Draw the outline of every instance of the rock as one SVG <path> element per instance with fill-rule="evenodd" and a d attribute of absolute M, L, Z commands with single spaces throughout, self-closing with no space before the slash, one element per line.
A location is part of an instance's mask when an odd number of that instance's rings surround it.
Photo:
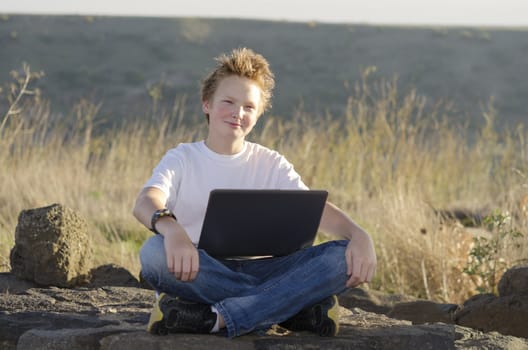
<path fill-rule="evenodd" d="M 506 336 L 495 332 L 485 333 L 469 328 L 457 326 L 455 329 L 456 331 L 456 338 L 455 345 L 456 349 L 473 350 L 528 350 L 528 340 L 511 336 Z"/>
<path fill-rule="evenodd" d="M 12 313 L 29 312 L 41 312 L 72 313 L 92 315 L 97 314 L 101 315 L 126 314 L 143 315 L 143 322 L 147 319 L 155 299 L 155 295 L 152 291 L 138 288 L 126 287 L 117 287 L 83 288 L 70 289 L 51 287 L 49 288 L 33 288 L 19 294 L 5 293 L 0 295 L 0 311 Z"/>
<path fill-rule="evenodd" d="M 394 306 L 387 314 L 390 317 L 410 321 L 414 324 L 418 324 L 439 322 L 446 323 L 454 323 L 453 316 L 458 307 L 456 304 L 443 304 L 425 300 L 420 300 L 418 301 L 399 303 Z"/>
<path fill-rule="evenodd" d="M 50 344 L 54 345 L 48 349 L 61 348 L 63 343 L 65 348 L 76 350 L 79 343 L 94 345 L 94 341 L 110 334 L 144 330 L 155 298 L 153 291 L 136 288 L 124 287 L 78 288 L 73 289 L 51 287 L 47 288 L 32 288 L 18 294 L 10 293 L 0 293 L 0 349 L 34 349 Z M 87 349 L 99 349 L 90 345 Z M 0 285 L 4 282 L 0 278 Z"/>
<path fill-rule="evenodd" d="M 506 271 L 501 278 L 499 282 L 498 287 L 499 295 L 502 297 L 514 295 L 521 295 L 528 296 L 528 264 L 516 266 Z"/>
<path fill-rule="evenodd" d="M 95 288 L 99 287 L 108 286 L 117 286 L 140 287 L 140 282 L 126 269 L 117 265 L 113 264 L 106 264 L 92 269 L 89 274 L 90 278 L 90 281 L 87 285 L 87 287 Z"/>
<path fill-rule="evenodd" d="M 467 328 L 451 325 L 436 325 L 418 326 L 387 324 L 383 327 L 377 328 L 379 322 L 385 322 L 383 316 L 374 314 L 368 318 L 376 323 L 376 327 L 372 327 L 372 331 L 359 330 L 355 331 L 353 327 L 344 324 L 342 333 L 336 338 L 323 338 L 309 334 L 293 334 L 283 337 L 258 337 L 250 335 L 230 340 L 216 336 L 179 334 L 162 337 L 154 337 L 142 332 L 110 335 L 101 340 L 101 350 L 118 350 L 157 349 L 162 350 L 197 349 L 236 349 L 240 350 L 251 349 L 265 350 L 269 349 L 286 350 L 306 349 L 317 350 L 338 349 L 342 350 L 349 349 L 359 350 L 366 349 L 451 349 L 478 350 L 524 350 L 528 349 L 528 343 L 523 339 L 497 334 L 490 335 Z"/>
<path fill-rule="evenodd" d="M 19 338 L 16 349 L 19 350 L 62 350 L 86 350 L 99 349 L 101 339 L 113 334 L 126 334 L 130 332 L 139 330 L 139 326 L 120 325 L 118 326 L 108 326 L 93 328 L 69 329 L 48 330 L 40 329 L 34 329 L 25 333 Z"/>
<path fill-rule="evenodd" d="M 414 326 L 404 324 L 379 327 L 360 328 L 347 325 L 347 318 L 342 323 L 342 331 L 338 337 L 330 338 L 324 338 L 310 333 L 291 333 L 285 336 L 261 336 L 253 334 L 247 335 L 233 339 L 228 339 L 213 335 L 201 335 L 175 334 L 164 337 L 154 337 L 141 332 L 108 336 L 101 341 L 101 350 L 134 350 L 154 348 L 162 350 L 195 349 L 205 349 L 276 350 L 319 349 L 323 350 L 344 349 L 358 350 L 365 349 L 395 350 L 400 349 L 454 349 L 454 330 L 444 325 Z M 372 314 L 372 318 L 379 317 L 383 320 L 383 315 Z"/>
<path fill-rule="evenodd" d="M 396 303 L 416 300 L 413 298 L 401 295 L 390 295 L 378 291 L 359 288 L 352 288 L 339 295 L 339 304 L 349 309 L 354 308 L 359 308 L 365 311 L 384 314 L 388 313 Z"/>
<path fill-rule="evenodd" d="M 254 337 L 248 336 L 234 339 L 230 339 L 216 335 L 205 335 L 177 334 L 160 337 L 153 336 L 143 331 L 132 333 L 111 335 L 101 340 L 101 350 L 120 350 L 124 349 L 129 350 L 146 349 L 169 350 L 200 350 L 204 349 L 211 350 L 219 349 L 240 350 L 252 350 L 256 348 L 254 345 Z"/>
<path fill-rule="evenodd" d="M 21 337 L 29 331 L 41 329 L 57 329 L 68 330 L 73 328 L 98 329 L 116 322 L 107 321 L 85 315 L 66 313 L 42 312 L 35 311 L 25 312 L 15 312 L 15 313 L 0 311 L 0 344 L 5 344 L 1 349 L 9 348 L 16 349 L 20 349 L 22 347 L 16 347 Z M 28 350 L 32 347 L 26 347 Z"/>
<path fill-rule="evenodd" d="M 456 323 L 460 325 L 477 329 L 485 332 L 496 331 L 506 335 L 510 335 L 528 338 L 528 296 L 520 295 L 513 295 L 502 297 L 497 297 L 491 294 L 477 295 L 467 300 L 460 309 L 455 312 L 454 317 Z"/>
<path fill-rule="evenodd" d="M 15 234 L 15 245 L 11 252 L 11 262 L 12 272 L 19 278 L 35 282 L 40 285 L 49 286 L 71 287 L 85 280 L 91 267 L 92 259 L 92 250 L 85 220 L 72 210 L 61 205 L 55 204 L 50 206 L 22 211 L 19 216 Z"/>
<path fill-rule="evenodd" d="M 39 286 L 33 282 L 28 281 L 17 278 L 14 274 L 10 273 L 2 272 L 4 273 L 0 273 L 0 293 L 18 293 L 26 291 L 28 289 L 35 288 Z"/>
<path fill-rule="evenodd" d="M 382 349 L 499 349 L 512 350 L 528 349 L 527 340 L 495 333 L 489 334 L 451 324 L 436 323 L 424 325 L 414 325 L 409 321 L 393 319 L 383 315 L 365 311 L 358 308 L 340 308 L 341 320 L 341 333 L 335 338 L 322 338 L 308 332 L 290 332 L 284 333 L 270 332 L 263 334 L 257 332 L 233 339 L 215 335 L 174 334 L 166 336 L 154 336 L 147 333 L 145 329 L 155 296 L 153 291 L 132 287 L 101 286 L 96 288 L 29 288 L 17 293 L 6 292 L 0 294 L 0 348 L 8 350 L 36 350 L 61 349 L 82 350 L 191 349 L 260 349 Z M 12 277 L 0 276 L 0 285 Z"/>
<path fill-rule="evenodd" d="M 349 308 L 359 308 L 366 311 L 384 314 L 392 318 L 411 321 L 414 324 L 419 324 L 439 322 L 446 323 L 454 323 L 453 319 L 453 315 L 458 306 L 455 304 L 445 304 L 424 300 L 417 300 L 410 297 L 399 295 L 390 295 L 371 290 L 366 290 L 359 288 L 353 288 L 340 295 L 339 300 L 340 305 Z"/>

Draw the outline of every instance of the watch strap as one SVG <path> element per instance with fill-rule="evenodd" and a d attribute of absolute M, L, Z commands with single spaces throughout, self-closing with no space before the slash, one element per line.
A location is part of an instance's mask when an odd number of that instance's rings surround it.
<path fill-rule="evenodd" d="M 151 219 L 151 231 L 155 233 L 156 234 L 161 234 L 157 231 L 156 227 L 156 224 L 159 219 L 163 217 L 171 217 L 175 220 L 177 221 L 175 215 L 167 208 L 162 208 L 164 209 L 159 209 L 154 212 Z"/>

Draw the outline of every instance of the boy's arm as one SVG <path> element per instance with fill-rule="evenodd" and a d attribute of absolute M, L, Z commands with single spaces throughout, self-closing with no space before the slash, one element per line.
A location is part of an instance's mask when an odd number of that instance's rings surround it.
<path fill-rule="evenodd" d="M 161 217 L 156 223 L 156 228 L 158 232 L 164 236 L 164 244 L 167 261 L 168 270 L 175 275 L 176 278 L 185 281 L 194 280 L 198 271 L 199 265 L 198 253 L 184 229 L 177 221 L 170 217 Z M 133 211 L 133 215 L 144 225 L 150 229 L 152 216 L 156 210 L 165 208 L 167 199 L 165 194 L 159 189 L 152 187 L 147 187 L 140 192 L 137 198 Z"/>
<path fill-rule="evenodd" d="M 142 189 L 137 198 L 135 204 L 133 211 L 133 214 L 136 218 L 139 221 L 145 226 L 151 230 L 151 221 L 152 215 L 156 210 L 165 208 L 167 198 L 165 194 L 160 190 L 151 186 L 146 188 Z M 159 221 L 161 225 L 162 217 Z"/>
<path fill-rule="evenodd" d="M 325 206 L 319 227 L 321 231 L 334 235 L 340 238 L 345 238 L 350 240 L 346 250 L 345 256 L 347 264 L 347 273 L 349 278 L 346 284 L 347 287 L 354 287 L 362 283 L 371 281 L 376 269 L 377 261 L 372 238 L 348 216 L 340 209 L 328 201 Z"/>

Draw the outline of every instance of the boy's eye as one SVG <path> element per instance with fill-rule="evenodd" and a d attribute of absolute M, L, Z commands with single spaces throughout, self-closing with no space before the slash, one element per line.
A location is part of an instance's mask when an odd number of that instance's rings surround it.
<path fill-rule="evenodd" d="M 222 102 L 228 104 L 232 104 L 233 102 L 231 100 L 225 99 L 227 100 L 223 100 Z"/>

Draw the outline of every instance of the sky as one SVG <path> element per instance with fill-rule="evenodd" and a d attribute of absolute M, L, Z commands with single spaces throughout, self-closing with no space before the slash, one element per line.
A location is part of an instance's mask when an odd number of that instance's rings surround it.
<path fill-rule="evenodd" d="M 0 0 L 0 14 L 61 14 L 98 15 L 143 16 L 184 17 L 219 17 L 297 21 L 311 21 L 335 23 L 370 24 L 425 25 L 442 25 L 520 27 L 528 27 L 528 0 L 361 0 L 261 0 L 257 1 L 239 0 L 108 0 Z"/>

